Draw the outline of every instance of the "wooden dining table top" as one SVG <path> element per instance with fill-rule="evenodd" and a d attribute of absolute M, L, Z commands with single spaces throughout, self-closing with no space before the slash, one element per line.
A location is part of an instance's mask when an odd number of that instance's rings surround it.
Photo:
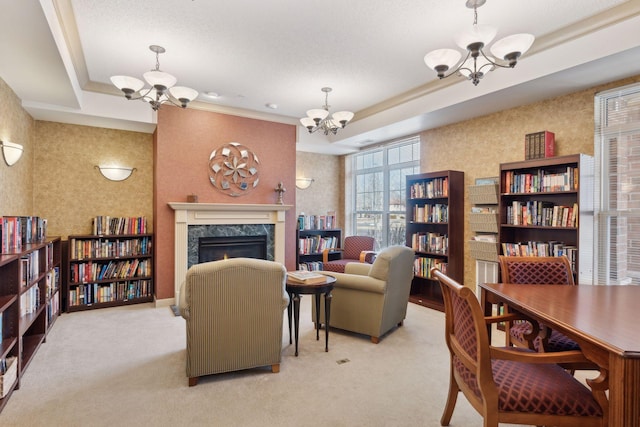
<path fill-rule="evenodd" d="M 610 352 L 625 358 L 640 358 L 640 285 L 580 285 L 576 286 L 560 285 L 529 285 L 498 283 L 496 284 L 480 284 L 481 288 L 507 302 L 510 307 L 521 310 L 544 321 L 544 323 L 561 330 L 569 330 L 583 340 L 594 344 Z"/>

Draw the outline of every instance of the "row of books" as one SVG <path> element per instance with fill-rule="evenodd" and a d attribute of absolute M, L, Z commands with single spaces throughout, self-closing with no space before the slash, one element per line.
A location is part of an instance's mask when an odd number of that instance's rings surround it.
<path fill-rule="evenodd" d="M 147 234 L 147 221 L 145 217 L 121 217 L 97 216 L 93 219 L 93 235 L 122 235 L 143 234 Z"/>
<path fill-rule="evenodd" d="M 423 206 L 414 206 L 413 213 L 413 221 L 423 223 L 444 223 L 448 222 L 448 205 L 444 204 L 436 204 L 430 205 L 428 204 Z"/>
<path fill-rule="evenodd" d="M 541 169 L 534 173 L 518 173 L 514 171 L 505 171 L 504 177 L 505 181 L 505 193 L 530 193 L 549 192 L 574 191 L 578 189 L 579 179 L 579 168 L 568 166 L 565 171 L 553 173 Z"/>
<path fill-rule="evenodd" d="M 117 301 L 124 301 L 151 296 L 152 290 L 152 285 L 151 280 L 146 279 L 144 280 L 137 280 L 125 282 L 115 282 L 103 284 L 94 283 L 86 284 L 79 284 L 72 287 L 69 291 L 69 306 L 74 306 Z"/>
<path fill-rule="evenodd" d="M 322 252 L 326 249 L 334 249 L 338 247 L 339 243 L 339 239 L 335 236 L 325 236 L 318 235 L 314 236 L 310 236 L 299 238 L 299 253 L 302 255 L 318 253 Z"/>
<path fill-rule="evenodd" d="M 545 131 L 531 133 L 525 135 L 525 158 L 526 160 L 550 157 L 555 156 L 555 135 L 553 132 Z"/>
<path fill-rule="evenodd" d="M 46 295 L 48 299 L 52 297 L 58 290 L 60 285 L 60 272 L 59 267 L 56 267 L 46 273 L 45 278 L 45 283 Z"/>
<path fill-rule="evenodd" d="M 0 218 L 0 252 L 5 254 L 18 252 L 22 251 L 25 245 L 33 243 L 37 243 L 43 241 L 46 235 L 47 220 L 36 216 L 4 216 Z"/>
<path fill-rule="evenodd" d="M 423 252 L 427 252 L 445 254 L 448 252 L 448 236 L 439 233 L 427 232 L 425 233 L 415 233 L 411 235 L 412 248 L 414 251 Z"/>
<path fill-rule="evenodd" d="M 96 281 L 116 279 L 124 279 L 136 277 L 146 277 L 151 276 L 152 265 L 150 260 L 131 259 L 131 260 L 110 261 L 107 263 L 90 262 L 73 264 L 70 269 L 70 281 L 76 283 L 84 283 Z"/>
<path fill-rule="evenodd" d="M 441 259 L 430 258 L 426 257 L 417 257 L 414 261 L 414 275 L 427 278 L 431 278 L 431 268 L 436 267 L 440 269 L 443 273 L 447 274 L 447 266 L 448 264 Z"/>
<path fill-rule="evenodd" d="M 507 224 L 514 225 L 523 225 L 551 227 L 577 227 L 579 214 L 577 202 L 572 206 L 557 205 L 551 202 L 537 201 L 519 202 L 521 201 L 513 201 L 511 206 L 507 206 L 506 213 L 506 218 Z"/>
<path fill-rule="evenodd" d="M 20 316 L 24 316 L 28 314 L 35 313 L 40 306 L 40 290 L 38 286 L 32 286 L 22 293 L 20 297 Z"/>
<path fill-rule="evenodd" d="M 305 215 L 302 212 L 298 217 L 298 230 L 328 230 L 337 228 L 337 217 L 334 211 L 330 211 L 325 215 Z"/>
<path fill-rule="evenodd" d="M 502 253 L 506 256 L 541 256 L 545 257 L 552 256 L 566 256 L 575 266 L 575 261 L 577 257 L 577 247 L 574 245 L 568 245 L 563 242 L 557 241 L 526 241 L 528 242 L 508 243 L 502 243 Z"/>
<path fill-rule="evenodd" d="M 19 265 L 19 271 L 20 283 L 21 287 L 26 287 L 38 278 L 40 265 L 39 260 L 39 251 L 35 251 L 21 257 Z"/>
<path fill-rule="evenodd" d="M 311 261 L 309 262 L 299 263 L 298 266 L 298 270 L 303 271 L 322 271 L 323 269 L 323 263 L 320 261 Z"/>
<path fill-rule="evenodd" d="M 111 239 L 107 238 L 95 239 L 81 239 L 71 238 L 69 243 L 71 259 L 100 258 L 108 258 L 130 256 L 147 255 L 151 253 L 152 243 L 150 236 L 145 236 L 140 238 L 126 239 Z"/>
<path fill-rule="evenodd" d="M 46 309 L 47 321 L 50 324 L 53 318 L 60 312 L 59 299 L 60 298 L 52 298 L 48 300 Z"/>
<path fill-rule="evenodd" d="M 418 182 L 411 185 L 410 190 L 410 199 L 425 198 L 437 198 L 448 197 L 448 177 L 436 178 L 431 180 Z"/>

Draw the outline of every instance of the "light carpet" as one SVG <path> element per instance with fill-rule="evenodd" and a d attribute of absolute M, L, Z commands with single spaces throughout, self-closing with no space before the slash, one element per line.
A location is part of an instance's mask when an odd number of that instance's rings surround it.
<path fill-rule="evenodd" d="M 281 372 L 275 375 L 267 368 L 203 377 L 195 387 L 188 387 L 185 372 L 185 322 L 167 307 L 158 308 L 145 304 L 65 314 L 59 318 L 22 378 L 20 389 L 15 391 L 0 416 L 1 426 L 356 426 L 437 426 L 445 403 L 449 377 L 448 354 L 444 340 L 444 314 L 410 303 L 404 325 L 383 337 L 378 345 L 372 344 L 368 337 L 335 330 L 330 331 L 328 353 L 324 351 L 324 330 L 317 342 L 310 316 L 310 296 L 302 300 L 299 357 L 294 357 L 294 346 L 290 344 L 285 310 Z M 451 426 L 482 426 L 481 418 L 461 394 L 452 419 Z"/>

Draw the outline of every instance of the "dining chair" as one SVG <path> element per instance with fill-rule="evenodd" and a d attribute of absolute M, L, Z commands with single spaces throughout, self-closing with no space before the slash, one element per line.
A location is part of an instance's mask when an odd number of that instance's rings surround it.
<path fill-rule="evenodd" d="M 499 259 L 501 272 L 501 279 L 502 283 L 523 284 L 541 284 L 576 285 L 568 259 L 564 256 L 556 257 L 508 256 L 500 255 Z M 574 350 L 580 350 L 579 345 L 573 340 L 558 332 L 543 325 L 525 321 L 521 321 L 508 324 L 505 335 L 507 345 L 514 345 L 531 349 L 541 352 L 550 352 Z"/>
<path fill-rule="evenodd" d="M 588 388 L 559 365 L 565 363 L 581 363 L 587 361 L 580 351 L 549 353 L 540 353 L 527 349 L 512 347 L 491 347 L 487 324 L 520 318 L 521 314 L 517 313 L 485 317 L 476 296 L 470 288 L 463 286 L 434 267 L 430 274 L 440 282 L 445 306 L 445 340 L 450 353 L 450 382 L 447 400 L 440 422 L 442 426 L 448 426 L 451 420 L 459 392 L 463 394 L 469 402 L 483 418 L 485 427 L 497 427 L 499 423 L 585 427 L 608 425 L 608 410 L 606 373 L 602 372 L 596 378 L 587 380 Z"/>
<path fill-rule="evenodd" d="M 372 264 L 375 257 L 374 247 L 375 245 L 375 238 L 368 236 L 346 236 L 344 240 L 342 248 L 337 248 L 325 249 L 323 252 L 323 270 L 328 271 L 344 273 L 346 263 L 355 262 Z M 329 260 L 329 254 L 336 251 L 340 253 L 340 259 Z"/>

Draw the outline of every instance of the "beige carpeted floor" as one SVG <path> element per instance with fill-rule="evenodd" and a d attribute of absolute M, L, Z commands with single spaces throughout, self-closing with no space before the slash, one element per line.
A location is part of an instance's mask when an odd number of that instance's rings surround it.
<path fill-rule="evenodd" d="M 404 326 L 394 330 L 375 345 L 367 337 L 331 330 L 329 340 L 329 353 L 324 352 L 324 340 L 316 341 L 309 312 L 311 298 L 304 297 L 301 311 L 300 355 L 295 358 L 293 345 L 289 345 L 286 315 L 284 320 L 283 353 L 280 373 L 274 374 L 265 368 L 202 378 L 197 386 L 188 388 L 185 373 L 185 327 L 183 318 L 174 316 L 170 308 L 154 308 L 149 304 L 65 314 L 60 317 L 23 377 L 20 389 L 15 391 L 0 417 L 1 426 L 361 426 L 438 426 L 448 387 L 448 355 L 444 340 L 444 314 L 410 303 Z M 482 420 L 461 395 L 452 419 L 451 426 L 481 426 Z"/>

